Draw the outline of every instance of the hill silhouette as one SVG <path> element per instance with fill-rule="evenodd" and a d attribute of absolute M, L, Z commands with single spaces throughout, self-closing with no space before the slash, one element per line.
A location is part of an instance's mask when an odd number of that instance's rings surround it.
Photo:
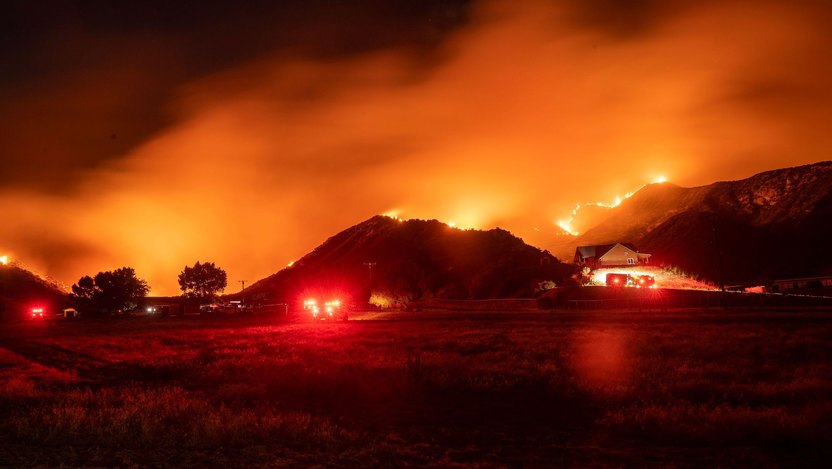
<path fill-rule="evenodd" d="M 66 296 L 56 285 L 45 280 L 30 271 L 16 265 L 0 266 L 0 319 L 17 319 L 26 317 L 32 307 L 38 306 L 53 310 L 64 307 L 68 303 Z"/>
<path fill-rule="evenodd" d="M 832 250 L 829 245 L 832 233 L 832 162 L 820 162 L 815 164 L 769 171 L 739 181 L 725 181 L 699 187 L 685 188 L 666 183 L 649 185 L 624 201 L 595 226 L 556 251 L 562 256 L 571 256 L 575 246 L 627 241 L 634 243 L 641 251 L 653 254 L 653 262 L 675 265 L 712 280 L 747 281 L 798 276 L 808 276 L 832 273 Z"/>
<path fill-rule="evenodd" d="M 561 263 L 550 254 L 528 245 L 505 230 L 495 229 L 485 231 L 456 229 L 435 220 L 398 220 L 383 216 L 375 216 L 335 235 L 292 265 L 254 284 L 245 291 L 249 295 L 293 301 L 307 292 L 341 291 L 361 301 L 368 299 L 371 290 L 399 298 L 413 299 L 436 298 L 463 299 L 500 298 L 527 296 L 533 294 L 538 284 L 545 281 L 560 283 L 568 280 L 573 270 L 571 266 Z"/>

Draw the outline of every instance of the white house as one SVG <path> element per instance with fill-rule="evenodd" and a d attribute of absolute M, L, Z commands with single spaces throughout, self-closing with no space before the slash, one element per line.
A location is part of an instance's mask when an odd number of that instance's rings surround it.
<path fill-rule="evenodd" d="M 574 260 L 575 264 L 582 265 L 586 265 L 591 268 L 595 268 L 611 266 L 629 266 L 647 264 L 652 254 L 640 253 L 632 244 L 618 243 L 613 244 L 586 246 L 579 246 L 576 250 Z"/>

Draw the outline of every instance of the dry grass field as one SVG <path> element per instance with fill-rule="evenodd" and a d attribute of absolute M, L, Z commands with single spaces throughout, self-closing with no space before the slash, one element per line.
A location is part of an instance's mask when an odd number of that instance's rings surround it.
<path fill-rule="evenodd" d="M 309 323 L 272 318 L 140 319 L 0 324 L 0 467 L 155 466 L 386 466 L 419 465 L 453 467 L 600 465 L 813 466 L 828 461 L 832 454 L 832 319 L 830 311 L 714 311 L 665 312 L 437 313 L 367 314 L 345 323 Z"/>

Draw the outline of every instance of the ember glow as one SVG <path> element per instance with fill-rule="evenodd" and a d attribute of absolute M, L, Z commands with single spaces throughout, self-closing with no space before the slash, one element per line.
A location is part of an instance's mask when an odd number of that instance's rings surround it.
<path fill-rule="evenodd" d="M 8 255 L 2 255 L 4 256 L 0 256 L 0 265 L 8 265 L 9 261 Z"/>
<path fill-rule="evenodd" d="M 400 222 L 404 221 L 404 219 L 399 216 L 400 212 L 397 210 L 391 210 L 382 214 L 382 216 L 393 219 Z"/>
<path fill-rule="evenodd" d="M 625 200 L 631 197 L 637 192 L 650 184 L 661 184 L 668 181 L 664 176 L 659 176 L 650 183 L 642 185 L 636 189 L 627 193 L 622 196 L 617 196 L 610 202 L 590 202 L 576 205 L 568 218 L 557 220 L 556 225 L 569 235 L 576 236 L 580 234 L 572 224 L 578 216 L 582 208 L 587 207 L 591 207 L 614 208 L 618 206 Z"/>
<path fill-rule="evenodd" d="M 128 265 L 151 284 L 154 294 L 177 294 L 176 273 L 199 258 L 211 257 L 234 278 L 260 279 L 299 258 L 335 232 L 397 206 L 391 216 L 451 220 L 460 228 L 505 228 L 542 248 L 555 234 L 552 219 L 567 233 L 579 234 L 576 202 L 600 200 L 599 207 L 616 206 L 635 187 L 665 171 L 678 185 L 689 186 L 745 177 L 764 170 L 828 159 L 832 110 L 829 20 L 832 8 L 825 2 L 633 2 L 483 0 L 407 2 L 407 9 L 361 0 L 283 9 L 278 1 L 221 10 L 211 7 L 161 21 L 143 11 L 98 11 L 67 2 L 47 22 L 37 8 L 19 10 L 5 47 L 13 51 L 0 82 L 0 115 L 5 129 L 0 138 L 0 205 L 5 210 L 0 244 L 14 251 L 15 260 L 70 285 L 83 275 Z M 119 8 L 140 8 L 145 2 L 128 2 Z M 143 12 L 142 21 L 126 21 Z"/>

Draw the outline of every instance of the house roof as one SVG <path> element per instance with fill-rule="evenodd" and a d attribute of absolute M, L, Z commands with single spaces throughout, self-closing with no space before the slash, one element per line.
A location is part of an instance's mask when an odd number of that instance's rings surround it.
<path fill-rule="evenodd" d="M 832 279 L 832 276 L 819 276 L 815 277 L 794 278 L 786 279 L 777 279 L 772 281 L 773 284 L 779 283 L 792 282 L 799 281 L 828 280 Z"/>
<path fill-rule="evenodd" d="M 576 255 L 577 255 L 584 259 L 591 258 L 599 258 L 611 250 L 615 246 L 619 244 L 637 253 L 639 251 L 630 243 L 614 243 L 610 244 L 597 245 L 583 246 L 576 247 Z"/>
<path fill-rule="evenodd" d="M 612 243 L 607 245 L 602 245 L 580 246 L 576 248 L 576 254 L 582 258 L 586 259 L 587 258 L 599 257 L 610 250 L 614 246 Z"/>

